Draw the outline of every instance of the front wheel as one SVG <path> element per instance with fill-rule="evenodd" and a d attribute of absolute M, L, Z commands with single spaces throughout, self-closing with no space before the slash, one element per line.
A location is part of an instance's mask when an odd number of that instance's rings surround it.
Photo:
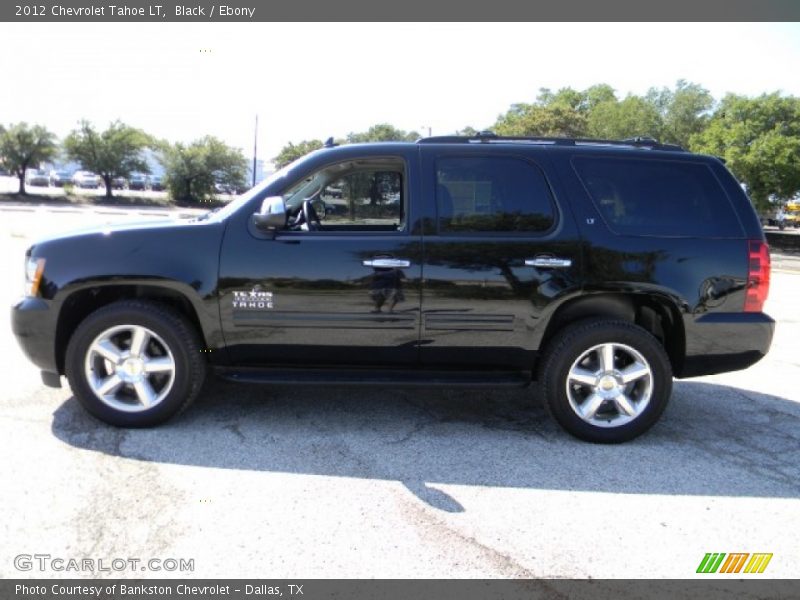
<path fill-rule="evenodd" d="M 653 426 L 665 409 L 672 391 L 672 372 L 669 360 L 661 343 L 643 328 L 624 321 L 592 320 L 578 323 L 567 328 L 548 346 L 539 373 L 547 407 L 561 426 L 572 435 L 587 441 L 599 443 L 620 443 L 637 437 Z"/>
<path fill-rule="evenodd" d="M 87 317 L 78 327 L 68 344 L 65 363 L 67 377 L 75 396 L 88 412 L 109 424 L 124 427 L 145 427 L 160 424 L 187 407 L 199 393 L 205 376 L 205 366 L 197 333 L 180 314 L 161 304 L 135 300 L 118 302 L 99 309 Z"/>

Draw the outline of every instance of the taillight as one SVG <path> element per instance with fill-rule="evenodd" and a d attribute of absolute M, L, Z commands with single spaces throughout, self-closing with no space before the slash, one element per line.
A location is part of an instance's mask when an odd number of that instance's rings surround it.
<path fill-rule="evenodd" d="M 768 296 L 770 276 L 770 258 L 768 245 L 760 240 L 749 240 L 748 278 L 744 308 L 744 312 L 762 312 L 764 303 Z"/>

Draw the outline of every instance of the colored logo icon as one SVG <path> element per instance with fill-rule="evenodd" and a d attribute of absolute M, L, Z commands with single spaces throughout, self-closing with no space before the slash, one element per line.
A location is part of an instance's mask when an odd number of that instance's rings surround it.
<path fill-rule="evenodd" d="M 705 574 L 720 573 L 733 574 L 742 572 L 750 574 L 763 573 L 766 569 L 773 555 L 772 553 L 706 553 L 695 572 Z"/>

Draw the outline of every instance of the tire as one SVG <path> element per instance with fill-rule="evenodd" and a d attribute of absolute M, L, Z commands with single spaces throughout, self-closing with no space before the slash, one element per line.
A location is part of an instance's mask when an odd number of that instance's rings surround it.
<path fill-rule="evenodd" d="M 65 361 L 66 374 L 74 395 L 88 412 L 108 424 L 120 427 L 148 427 L 160 424 L 186 409 L 199 394 L 205 377 L 206 367 L 201 352 L 201 343 L 197 332 L 182 315 L 162 304 L 138 300 L 115 302 L 92 313 L 77 327 L 68 344 Z M 139 349 L 132 350 L 135 341 Z"/>
<path fill-rule="evenodd" d="M 647 331 L 626 321 L 608 320 L 586 320 L 567 327 L 547 347 L 538 375 L 544 395 L 544 403 L 554 418 L 568 433 L 582 440 L 597 443 L 619 443 L 628 441 L 642 434 L 655 424 L 665 409 L 672 391 L 672 371 L 669 359 L 661 343 Z"/>

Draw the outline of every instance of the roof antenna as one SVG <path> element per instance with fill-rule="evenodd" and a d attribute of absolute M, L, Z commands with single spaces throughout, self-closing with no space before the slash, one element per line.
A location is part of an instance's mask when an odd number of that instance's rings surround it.
<path fill-rule="evenodd" d="M 333 137 L 329 137 L 324 143 L 324 147 L 327 148 L 332 148 L 336 146 L 338 146 L 338 144 L 334 143 L 334 139 Z"/>

